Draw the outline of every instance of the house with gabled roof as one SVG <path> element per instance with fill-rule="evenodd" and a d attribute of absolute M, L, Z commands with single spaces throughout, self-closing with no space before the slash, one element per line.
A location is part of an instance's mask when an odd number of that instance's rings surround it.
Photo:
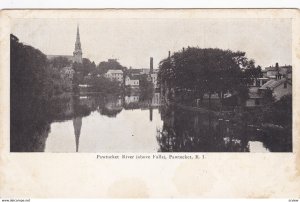
<path fill-rule="evenodd" d="M 259 89 L 260 93 L 261 92 L 268 90 L 272 90 L 274 98 L 277 100 L 278 100 L 285 95 L 290 94 L 292 94 L 292 84 L 291 80 L 286 78 L 284 78 L 275 80 L 274 79 L 270 80 L 262 86 Z"/>
<path fill-rule="evenodd" d="M 119 69 L 110 69 L 105 73 L 105 77 L 111 80 L 115 80 L 120 82 L 123 83 L 123 71 Z"/>

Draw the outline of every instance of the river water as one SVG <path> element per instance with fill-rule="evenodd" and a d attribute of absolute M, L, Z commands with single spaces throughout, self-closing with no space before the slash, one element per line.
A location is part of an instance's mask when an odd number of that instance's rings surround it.
<path fill-rule="evenodd" d="M 254 128 L 249 128 L 244 125 L 235 125 L 230 122 L 225 120 L 221 120 L 217 117 L 209 113 L 198 112 L 167 105 L 161 103 L 161 98 L 159 93 L 155 93 L 152 98 L 142 100 L 138 94 L 134 94 L 126 96 L 116 95 L 104 95 L 100 94 L 91 96 L 75 96 L 71 94 L 65 96 L 55 101 L 52 110 L 54 115 L 50 122 L 38 122 L 27 131 L 22 129 L 23 134 L 27 133 L 30 135 L 23 135 L 19 142 L 23 142 L 20 147 L 18 142 L 17 151 L 42 152 L 88 152 L 101 152 L 105 153 L 116 152 L 285 152 L 291 150 L 291 146 L 282 138 L 282 134 L 275 134 Z"/>

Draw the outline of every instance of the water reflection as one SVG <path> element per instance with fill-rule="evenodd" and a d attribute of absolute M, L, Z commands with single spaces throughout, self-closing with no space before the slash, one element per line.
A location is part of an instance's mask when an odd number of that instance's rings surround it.
<path fill-rule="evenodd" d="M 100 94 L 91 96 L 70 96 L 67 104 L 60 103 L 62 111 L 61 113 L 62 117 L 56 119 L 51 125 L 51 132 L 47 141 L 45 151 L 50 152 L 128 152 L 156 152 L 159 150 L 156 138 L 156 132 L 162 125 L 162 121 L 159 114 L 158 108 L 160 105 L 160 100 L 159 93 L 154 93 L 152 99 L 146 100 L 141 100 L 138 94 L 133 94 L 124 96 L 120 95 L 104 95 Z M 71 144 L 75 145 L 70 136 L 75 136 L 76 150 L 66 144 Z M 73 133 L 70 129 L 70 121 L 72 120 L 73 124 Z M 72 119 L 68 117 L 72 115 Z M 64 146 L 61 142 L 65 142 Z"/>
<path fill-rule="evenodd" d="M 10 127 L 10 151 L 15 152 L 29 152 L 34 151 L 41 152 L 45 150 L 45 143 L 47 138 L 50 131 L 50 123 L 48 119 L 48 109 L 44 102 L 40 100 L 36 99 L 23 99 L 23 105 L 19 105 L 17 101 L 13 99 L 11 99 Z"/>
<path fill-rule="evenodd" d="M 78 152 L 79 145 L 79 141 L 81 129 L 82 123 L 82 117 L 75 117 L 77 118 L 73 118 L 73 123 L 75 136 L 76 146 L 76 152 Z"/>
<path fill-rule="evenodd" d="M 272 151 L 276 152 L 291 151 L 291 141 L 288 143 L 289 132 L 285 131 L 274 132 L 265 130 L 261 130 L 255 127 L 252 127 L 246 124 L 239 124 L 227 119 L 222 119 L 213 113 L 196 111 L 193 109 L 182 109 L 178 107 L 164 105 L 161 108 L 161 114 L 163 121 L 163 127 L 158 131 L 157 138 L 160 147 L 159 151 L 162 152 L 265 152 Z M 270 145 L 277 145 L 275 147 Z"/>
<path fill-rule="evenodd" d="M 99 110 L 98 110 L 101 115 L 105 115 L 109 117 L 114 117 L 122 111 L 123 107 L 123 100 L 121 96 L 115 95 L 109 95 L 105 97 L 104 97 L 102 101 L 102 102 L 99 103 Z M 94 98 L 89 98 L 92 99 Z"/>
<path fill-rule="evenodd" d="M 268 131 L 250 127 L 246 124 L 238 124 L 220 117 L 213 113 L 203 112 L 191 109 L 182 108 L 171 105 L 161 104 L 161 98 L 159 93 L 154 93 L 151 99 L 142 100 L 137 92 L 126 95 L 107 95 L 99 94 L 91 96 L 75 96 L 71 94 L 65 94 L 52 101 L 46 116 L 43 112 L 43 105 L 36 104 L 33 115 L 28 120 L 29 124 L 21 124 L 15 119 L 16 126 L 12 128 L 11 142 L 12 147 L 11 151 L 81 152 L 270 152 L 291 151 L 291 139 L 287 138 L 292 131 Z"/>

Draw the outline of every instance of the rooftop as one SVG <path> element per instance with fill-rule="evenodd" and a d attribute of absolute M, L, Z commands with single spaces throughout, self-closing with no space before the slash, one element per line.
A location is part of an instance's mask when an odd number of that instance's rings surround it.
<path fill-rule="evenodd" d="M 266 68 L 262 71 L 277 71 L 281 69 L 290 69 L 293 67 L 290 65 L 285 65 L 283 66 L 279 66 L 275 67 L 277 66 L 273 66 L 265 67 Z"/>
<path fill-rule="evenodd" d="M 273 89 L 285 82 L 288 82 L 290 85 L 291 83 L 290 81 L 286 79 L 275 80 L 271 79 L 273 80 L 270 80 L 260 87 L 259 89 L 264 90 L 269 89 Z"/>
<path fill-rule="evenodd" d="M 107 73 L 112 74 L 112 73 L 119 74 L 123 74 L 123 71 L 121 70 L 117 70 L 111 69 L 107 71 Z"/>
<path fill-rule="evenodd" d="M 140 76 L 138 75 L 129 75 L 131 74 L 127 75 L 131 80 L 139 80 L 140 78 Z"/>

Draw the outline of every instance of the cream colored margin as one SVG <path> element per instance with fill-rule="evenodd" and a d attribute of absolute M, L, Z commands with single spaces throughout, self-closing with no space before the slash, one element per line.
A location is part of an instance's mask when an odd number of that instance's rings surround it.
<path fill-rule="evenodd" d="M 154 10 L 148 9 L 122 10 L 113 9 L 109 10 L 2 10 L 0 14 L 0 93 L 0 139 L 0 197 L 4 198 L 17 197 L 35 198 L 56 197 L 80 198 L 111 197 L 223 197 L 237 197 L 266 198 L 273 197 L 300 198 L 300 186 L 299 125 L 299 90 L 300 30 L 300 19 L 299 10 L 293 9 L 180 9 L 171 10 L 159 9 Z M 9 37 L 11 20 L 16 18 L 292 18 L 293 28 L 293 119 L 294 126 L 293 131 L 293 153 L 206 153 L 204 160 L 100 160 L 96 160 L 96 154 L 90 153 L 81 154 L 69 153 L 64 154 L 54 153 L 9 153 L 9 83 L 10 79 L 9 68 Z"/>

